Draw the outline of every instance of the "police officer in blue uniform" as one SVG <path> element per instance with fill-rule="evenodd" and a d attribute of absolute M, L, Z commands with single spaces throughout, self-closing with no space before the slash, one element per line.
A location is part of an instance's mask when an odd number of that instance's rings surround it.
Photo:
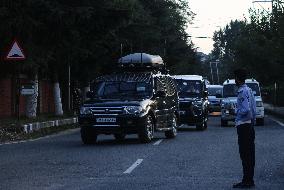
<path fill-rule="evenodd" d="M 254 181 L 255 154 L 255 133 L 254 129 L 256 110 L 256 105 L 254 96 L 251 89 L 245 84 L 245 79 L 247 78 L 246 69 L 239 69 L 234 71 L 235 78 L 236 84 L 238 88 L 237 95 L 236 120 L 236 125 L 238 137 L 239 152 L 242 163 L 243 171 L 243 177 L 242 181 L 238 183 L 233 185 L 233 188 L 251 188 L 255 186 Z"/>

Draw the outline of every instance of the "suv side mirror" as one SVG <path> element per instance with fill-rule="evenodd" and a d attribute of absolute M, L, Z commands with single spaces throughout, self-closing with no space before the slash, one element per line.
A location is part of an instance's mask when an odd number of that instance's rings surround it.
<path fill-rule="evenodd" d="M 155 95 L 157 97 L 161 97 L 162 98 L 166 97 L 166 92 L 164 91 L 157 91 Z"/>
<path fill-rule="evenodd" d="M 219 94 L 214 95 L 217 97 L 215 98 L 222 98 L 222 96 L 223 95 Z"/>
<path fill-rule="evenodd" d="M 94 98 L 95 97 L 95 93 L 93 91 L 90 91 L 86 92 L 86 97 L 90 99 Z"/>

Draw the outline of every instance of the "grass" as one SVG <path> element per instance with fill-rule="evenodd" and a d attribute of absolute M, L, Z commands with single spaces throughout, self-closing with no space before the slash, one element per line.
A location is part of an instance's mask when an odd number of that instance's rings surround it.
<path fill-rule="evenodd" d="M 43 128 L 37 131 L 27 134 L 23 132 L 8 131 L 2 130 L 0 128 L 0 143 L 7 142 L 24 140 L 33 139 L 35 139 L 49 135 L 58 133 L 59 132 L 64 131 L 68 129 L 74 129 L 79 127 L 78 124 L 69 124 L 71 125 L 66 125 L 54 127 Z"/>
<path fill-rule="evenodd" d="M 20 119 L 19 121 L 16 117 L 12 117 L 0 119 L 0 128 L 7 128 L 11 127 L 20 126 L 24 124 L 38 122 L 50 121 L 54 120 L 67 118 L 74 117 L 76 117 L 72 114 L 65 114 L 62 116 L 56 116 L 52 114 L 43 114 L 41 115 L 40 115 L 35 118 L 20 117 Z"/>
<path fill-rule="evenodd" d="M 72 117 L 76 117 L 74 115 L 70 114 L 65 114 L 62 116 L 55 116 L 51 114 L 42 114 L 44 115 L 40 115 L 35 118 L 31 118 L 21 117 L 19 121 L 16 117 L 4 118 L 6 119 L 0 119 L 0 142 L 15 141 L 31 139 L 37 138 L 56 133 L 63 131 L 67 129 L 77 128 L 79 124 L 74 124 L 61 126 L 53 127 L 43 128 L 37 131 L 27 134 L 23 132 L 23 128 L 21 126 L 24 124 L 38 122 L 50 121 L 59 119 L 63 119 Z"/>

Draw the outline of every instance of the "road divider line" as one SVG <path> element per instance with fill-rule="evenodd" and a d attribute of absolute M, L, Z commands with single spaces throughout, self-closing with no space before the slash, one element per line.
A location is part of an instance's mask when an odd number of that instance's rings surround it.
<path fill-rule="evenodd" d="M 139 159 L 125 171 L 122 173 L 126 174 L 129 174 L 138 166 L 143 162 L 143 159 Z"/>
<path fill-rule="evenodd" d="M 284 127 L 284 123 L 281 122 L 275 119 L 270 118 L 275 122 L 277 123 L 281 126 Z"/>
<path fill-rule="evenodd" d="M 163 140 L 164 139 L 161 139 L 157 141 L 152 145 L 156 146 L 160 144 Z"/>

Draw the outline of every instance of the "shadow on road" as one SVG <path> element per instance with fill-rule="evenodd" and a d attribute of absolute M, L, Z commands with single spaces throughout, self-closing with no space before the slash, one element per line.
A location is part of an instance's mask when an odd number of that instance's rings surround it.
<path fill-rule="evenodd" d="M 127 138 L 127 135 L 126 138 L 124 140 L 120 140 L 119 142 L 119 140 L 111 139 L 98 139 L 97 143 L 93 145 L 96 146 L 106 146 L 110 145 L 112 146 L 119 145 L 117 146 L 125 145 L 129 146 L 130 145 L 141 145 L 150 144 L 150 145 L 161 139 L 165 139 L 166 138 L 154 137 L 154 139 L 149 143 L 141 143 L 139 139 L 137 138 L 132 138 L 134 137 Z"/>
<path fill-rule="evenodd" d="M 182 131 L 195 132 L 203 132 L 195 129 L 196 128 L 191 128 L 181 127 L 183 128 L 179 128 L 178 131 Z"/>

